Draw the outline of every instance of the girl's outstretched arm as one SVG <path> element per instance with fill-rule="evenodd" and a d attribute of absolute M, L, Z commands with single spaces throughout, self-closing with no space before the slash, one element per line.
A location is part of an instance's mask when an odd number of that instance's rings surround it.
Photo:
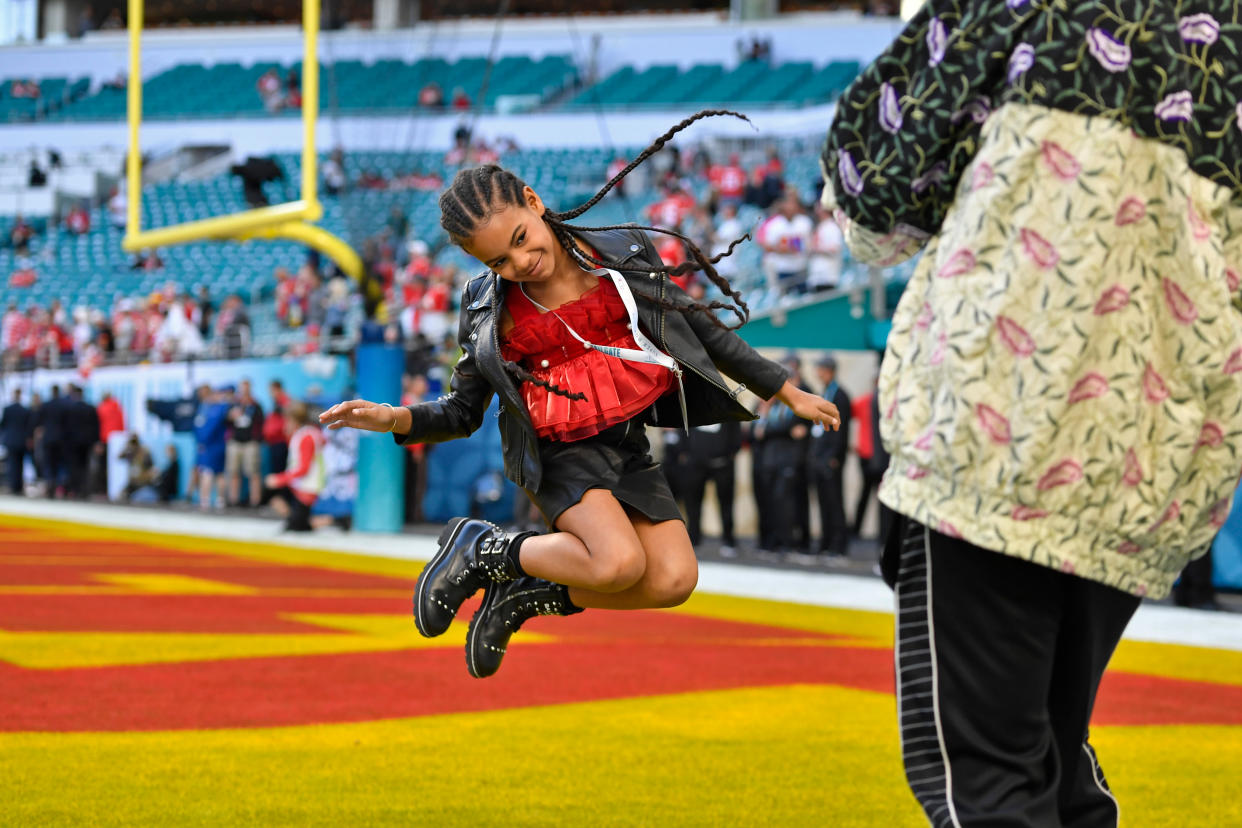
<path fill-rule="evenodd" d="M 799 417 L 833 430 L 838 430 L 841 423 L 840 413 L 833 403 L 822 397 L 799 388 L 787 379 L 775 396 Z"/>
<path fill-rule="evenodd" d="M 480 427 L 494 392 L 490 384 L 477 365 L 469 321 L 466 310 L 477 296 L 471 292 L 484 286 L 482 280 L 476 279 L 469 283 L 463 293 L 457 338 L 463 349 L 449 381 L 449 392 L 436 400 L 408 406 L 393 406 L 361 400 L 352 400 L 338 404 L 320 415 L 320 423 L 334 429 L 347 426 L 382 433 L 392 432 L 400 445 L 441 442 L 468 436 Z"/>
<path fill-rule="evenodd" d="M 356 399 L 340 403 L 320 414 L 319 418 L 320 424 L 334 430 L 347 426 L 363 430 L 385 433 L 391 432 L 401 435 L 409 433 L 411 423 L 411 414 L 408 408 Z"/>

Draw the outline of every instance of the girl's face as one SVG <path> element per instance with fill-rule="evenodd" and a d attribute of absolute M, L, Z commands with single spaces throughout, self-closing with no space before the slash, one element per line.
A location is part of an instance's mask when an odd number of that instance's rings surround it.
<path fill-rule="evenodd" d="M 546 209 L 539 197 L 529 186 L 523 190 L 523 204 L 509 205 L 496 212 L 462 244 L 462 248 L 504 279 L 515 282 L 538 282 L 550 279 L 564 252 L 548 225 L 541 219 Z"/>

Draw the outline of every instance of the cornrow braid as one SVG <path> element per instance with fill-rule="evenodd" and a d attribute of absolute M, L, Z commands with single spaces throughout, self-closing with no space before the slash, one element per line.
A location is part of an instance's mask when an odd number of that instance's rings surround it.
<path fill-rule="evenodd" d="M 504 367 L 520 381 L 529 382 L 545 389 L 552 393 L 574 400 L 584 401 L 588 399 L 583 393 L 566 391 L 553 384 L 539 378 L 530 373 L 515 362 L 503 360 Z"/>
<path fill-rule="evenodd" d="M 470 237 L 479 225 L 483 224 L 497 211 L 511 205 L 522 203 L 523 191 L 527 185 L 513 173 L 495 164 L 490 164 L 461 170 L 456 175 L 450 187 L 441 194 L 439 201 L 441 212 L 441 226 L 455 244 L 460 245 Z"/>
<path fill-rule="evenodd" d="M 576 230 L 592 232 L 616 229 L 639 229 L 662 233 L 675 237 L 682 241 L 691 257 L 687 261 L 674 267 L 657 267 L 653 272 L 662 272 L 670 277 L 701 270 L 733 303 L 714 301 L 706 305 L 697 303 L 674 305 L 658 302 L 663 307 L 685 313 L 696 312 L 708 312 L 717 325 L 729 329 L 736 329 L 749 321 L 749 307 L 740 294 L 733 289 L 730 283 L 715 270 L 714 264 L 732 253 L 737 245 L 751 238 L 748 233 L 732 241 L 724 252 L 708 258 L 690 238 L 678 231 L 652 226 L 627 224 L 596 227 L 571 226 Z M 733 313 L 739 320 L 737 326 L 727 326 L 710 311 L 723 310 Z M 577 254 L 602 267 L 608 267 L 607 263 L 585 251 L 578 249 Z M 558 232 L 558 237 L 569 227 L 553 219 L 548 221 Z"/>
<path fill-rule="evenodd" d="M 585 212 L 601 200 L 614 186 L 648 158 L 662 149 L 671 138 L 697 121 L 709 117 L 726 115 L 738 118 L 753 125 L 749 118 L 744 114 L 729 110 L 702 110 L 677 124 L 658 138 L 625 167 L 610 179 L 598 193 L 582 205 L 569 211 L 556 214 L 558 219 L 565 221 L 575 218 Z"/>

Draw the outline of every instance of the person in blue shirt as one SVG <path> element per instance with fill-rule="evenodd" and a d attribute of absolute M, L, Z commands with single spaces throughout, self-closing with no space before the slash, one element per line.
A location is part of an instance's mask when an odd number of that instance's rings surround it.
<path fill-rule="evenodd" d="M 146 404 L 148 412 L 171 424 L 174 432 L 187 433 L 195 430 L 195 419 L 198 413 L 200 405 L 211 395 L 211 388 L 204 383 L 196 388 L 194 396 L 179 399 L 159 400 L 148 400 Z"/>
<path fill-rule="evenodd" d="M 199 488 L 199 504 L 201 509 L 208 510 L 212 505 L 212 490 L 216 490 L 216 508 L 222 507 L 225 501 L 224 490 L 227 480 L 223 474 L 225 469 L 227 450 L 228 415 L 233 403 L 234 385 L 225 385 L 210 393 L 201 403 L 194 420 L 194 430 L 197 447 L 196 460 Z"/>

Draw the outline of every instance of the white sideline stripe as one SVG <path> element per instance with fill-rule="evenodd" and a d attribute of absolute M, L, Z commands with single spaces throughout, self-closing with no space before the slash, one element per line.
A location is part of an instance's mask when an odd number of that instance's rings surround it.
<path fill-rule="evenodd" d="M 259 542 L 285 546 L 420 561 L 430 560 L 437 548 L 434 536 L 400 534 L 319 532 L 284 534 L 273 520 L 127 507 L 123 505 L 43 500 L 0 495 L 0 513 L 64 521 L 110 528 L 143 530 L 221 539 Z M 877 578 L 837 574 L 769 569 L 714 562 L 701 562 L 698 592 L 893 614 L 893 593 Z M 1142 604 L 1124 634 L 1127 639 L 1242 651 L 1242 615 Z"/>

